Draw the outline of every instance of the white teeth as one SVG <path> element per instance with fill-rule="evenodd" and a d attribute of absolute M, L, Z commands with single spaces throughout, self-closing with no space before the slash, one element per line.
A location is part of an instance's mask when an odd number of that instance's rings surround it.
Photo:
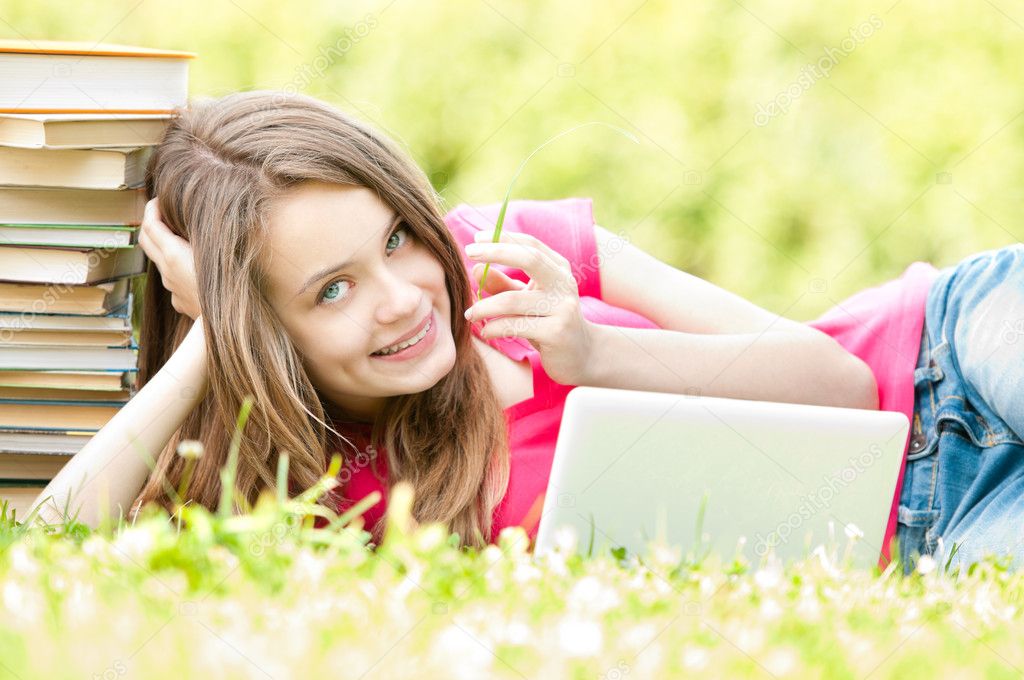
<path fill-rule="evenodd" d="M 374 353 L 376 355 L 386 355 L 393 354 L 409 346 L 416 344 L 425 337 L 431 326 L 431 321 L 429 320 L 421 332 L 404 342 Z"/>

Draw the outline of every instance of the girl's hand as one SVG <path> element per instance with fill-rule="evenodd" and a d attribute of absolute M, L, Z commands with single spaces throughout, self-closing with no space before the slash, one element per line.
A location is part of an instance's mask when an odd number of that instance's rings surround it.
<path fill-rule="evenodd" d="M 173 233 L 161 220 L 156 197 L 145 205 L 144 215 L 139 231 L 139 243 L 149 259 L 153 261 L 159 272 L 164 286 L 171 294 L 171 303 L 175 310 L 196 320 L 201 312 L 198 299 L 198 293 L 192 248 L 186 240 Z"/>
<path fill-rule="evenodd" d="M 492 244 L 493 230 L 475 234 L 476 243 L 466 245 L 467 257 L 481 262 L 473 267 L 472 274 L 479 281 L 486 263 L 495 263 L 518 268 L 531 277 L 528 284 L 511 278 L 492 267 L 488 271 L 485 288 L 491 295 L 472 305 L 465 314 L 470 321 L 492 318 L 481 331 L 481 337 L 524 337 L 540 352 L 544 369 L 555 382 L 567 385 L 579 385 L 584 380 L 593 342 L 593 325 L 582 316 L 577 283 L 566 258 L 535 237 L 525 234 L 503 231 L 498 242 Z"/>

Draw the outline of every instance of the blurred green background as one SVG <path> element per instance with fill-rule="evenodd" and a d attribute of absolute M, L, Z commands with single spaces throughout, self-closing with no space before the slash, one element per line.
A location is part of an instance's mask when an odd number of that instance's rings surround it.
<path fill-rule="evenodd" d="M 536 156 L 518 181 L 513 198 L 593 197 L 597 222 L 662 259 L 792 318 L 807 321 L 858 290 L 896 277 L 915 259 L 945 267 L 974 252 L 1021 240 L 1024 88 L 1020 86 L 1024 9 L 1021 3 L 902 0 L 810 3 L 790 0 L 592 3 L 580 0 L 499 3 L 495 0 L 279 3 L 267 0 L 110 1 L 99 3 L 5 0 L 0 10 L 1 37 L 101 41 L 196 51 L 190 77 L 192 95 L 218 95 L 241 89 L 280 88 L 317 96 L 372 123 L 395 138 L 424 169 L 448 204 L 498 202 L 522 158 L 547 138 L 582 122 L 603 121 L 629 130 L 641 140 L 638 146 L 603 126 L 590 126 L 557 141 Z"/>

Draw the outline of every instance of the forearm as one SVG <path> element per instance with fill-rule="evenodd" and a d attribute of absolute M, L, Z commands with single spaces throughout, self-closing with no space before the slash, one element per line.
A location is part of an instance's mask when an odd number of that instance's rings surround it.
<path fill-rule="evenodd" d="M 593 324 L 593 340 L 587 374 L 581 384 L 600 387 L 858 408 L 877 409 L 877 387 L 869 368 L 860 360 L 847 352 L 829 336 L 811 329 L 807 332 L 774 331 L 757 334 L 696 334 L 660 329 L 642 329 Z"/>
<path fill-rule="evenodd" d="M 49 522 L 59 521 L 70 496 L 69 516 L 79 512 L 78 522 L 95 527 L 104 512 L 116 517 L 119 508 L 127 512 L 150 472 L 148 461 L 161 451 L 187 416 L 201 400 L 207 386 L 206 347 L 202 329 L 202 321 L 198 321 L 168 361 L 138 393 L 80 450 L 48 485 L 32 505 L 41 504 L 40 517 Z"/>

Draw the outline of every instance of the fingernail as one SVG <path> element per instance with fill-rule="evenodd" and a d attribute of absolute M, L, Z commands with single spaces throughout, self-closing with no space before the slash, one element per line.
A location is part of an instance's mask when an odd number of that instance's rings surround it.
<path fill-rule="evenodd" d="M 469 319 L 471 315 L 472 307 L 467 309 L 464 313 L 464 317 L 468 320 Z"/>

